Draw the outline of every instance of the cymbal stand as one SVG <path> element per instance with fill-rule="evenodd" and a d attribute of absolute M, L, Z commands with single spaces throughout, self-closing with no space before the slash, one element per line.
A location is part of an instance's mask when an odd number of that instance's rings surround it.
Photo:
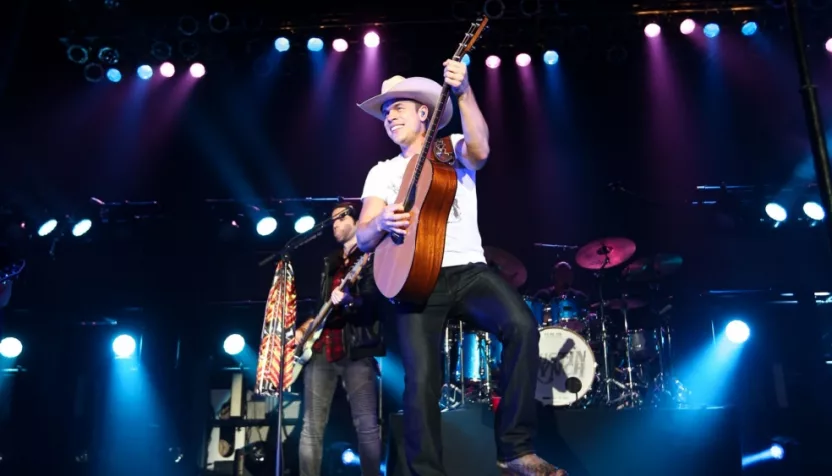
<path fill-rule="evenodd" d="M 443 410 L 450 410 L 457 407 L 461 404 L 457 399 L 457 395 L 462 393 L 460 389 L 453 384 L 451 371 L 450 342 L 450 330 L 446 325 L 444 339 L 444 365 L 445 369 L 444 378 L 444 382 L 440 397 L 440 406 Z"/>
<path fill-rule="evenodd" d="M 629 400 L 630 406 L 635 406 L 640 403 L 639 393 L 633 388 L 635 387 L 632 370 L 633 370 L 631 356 L 632 337 L 629 332 L 627 296 L 625 292 L 622 296 L 622 305 L 621 312 L 623 317 L 624 331 L 626 338 L 625 354 L 627 377 L 627 382 L 625 383 L 626 391 L 616 400 Z"/>
<path fill-rule="evenodd" d="M 599 280 L 599 293 L 601 329 L 601 335 L 604 365 L 604 385 L 607 405 L 612 402 L 611 393 L 611 389 L 610 384 L 614 382 L 610 375 L 609 362 L 608 335 L 607 331 L 605 311 L 605 303 L 603 295 L 604 272 L 606 267 L 609 263 L 609 257 L 607 256 L 603 264 L 596 274 L 597 279 Z"/>

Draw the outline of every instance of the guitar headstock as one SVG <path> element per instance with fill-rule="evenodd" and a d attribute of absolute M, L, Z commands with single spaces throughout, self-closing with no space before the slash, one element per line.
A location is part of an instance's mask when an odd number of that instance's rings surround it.
<path fill-rule="evenodd" d="M 344 279 L 345 282 L 351 282 L 355 280 L 362 269 L 368 261 L 370 257 L 371 253 L 365 253 L 360 257 L 352 267 Z"/>
<path fill-rule="evenodd" d="M 484 16 L 479 18 L 474 22 L 472 23 L 461 44 L 461 48 L 459 52 L 460 57 L 474 48 L 474 44 L 479 40 L 483 33 L 488 22 L 488 18 Z"/>

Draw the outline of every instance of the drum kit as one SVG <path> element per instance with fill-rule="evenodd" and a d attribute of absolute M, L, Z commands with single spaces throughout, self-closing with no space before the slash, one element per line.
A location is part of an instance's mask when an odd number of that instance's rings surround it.
<path fill-rule="evenodd" d="M 637 248 L 632 240 L 620 236 L 593 241 L 581 247 L 536 244 L 540 246 L 575 250 L 574 264 L 591 274 L 595 287 L 589 295 L 571 286 L 571 265 L 559 262 L 558 267 L 567 267 L 570 279 L 523 298 L 539 326 L 539 368 L 537 378 L 536 399 L 545 406 L 569 408 L 609 407 L 617 409 L 645 407 L 685 407 L 688 391 L 673 373 L 672 354 L 671 297 L 663 290 L 663 282 L 681 268 L 682 258 L 674 254 L 657 254 L 632 260 Z M 474 328 L 464 328 L 461 322 L 450 321 L 446 330 L 444 342 L 445 376 L 441 405 L 445 409 L 455 408 L 468 402 L 492 402 L 498 388 L 502 346 L 495 336 Z M 503 250 L 486 246 L 485 251 L 487 263 L 514 287 L 518 288 L 526 282 L 527 272 L 521 261 Z"/>

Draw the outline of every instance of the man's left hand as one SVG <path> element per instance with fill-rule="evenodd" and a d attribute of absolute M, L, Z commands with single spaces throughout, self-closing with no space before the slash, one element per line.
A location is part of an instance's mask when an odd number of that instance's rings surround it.
<path fill-rule="evenodd" d="M 341 305 L 347 305 L 353 302 L 354 299 L 348 291 L 342 291 L 337 289 L 332 291 L 331 300 L 332 304 L 336 306 Z"/>
<path fill-rule="evenodd" d="M 460 62 L 451 60 L 447 60 L 442 64 L 445 67 L 444 72 L 445 83 L 449 85 L 457 96 L 461 95 L 468 91 L 469 87 L 467 69 L 466 65 Z"/>

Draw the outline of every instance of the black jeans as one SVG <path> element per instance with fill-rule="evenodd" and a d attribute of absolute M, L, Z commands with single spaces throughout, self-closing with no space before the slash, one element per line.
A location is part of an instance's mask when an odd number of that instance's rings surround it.
<path fill-rule="evenodd" d="M 405 376 L 403 406 L 405 450 L 409 468 L 414 475 L 423 476 L 443 475 L 441 429 L 439 401 L 442 385 L 442 339 L 447 318 L 456 318 L 495 335 L 503 344 L 500 385 L 502 398 L 495 417 L 495 435 L 498 458 L 504 462 L 534 452 L 532 439 L 536 431 L 536 407 L 535 392 L 539 358 L 538 351 L 539 335 L 536 321 L 518 293 L 484 263 L 442 268 L 435 290 L 424 305 L 398 304 L 395 318 Z"/>

